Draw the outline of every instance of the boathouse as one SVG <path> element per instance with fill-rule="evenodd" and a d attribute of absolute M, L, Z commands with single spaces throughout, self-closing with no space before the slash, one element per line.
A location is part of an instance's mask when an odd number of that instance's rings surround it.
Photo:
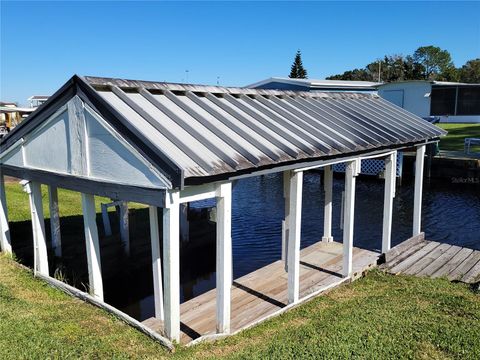
<path fill-rule="evenodd" d="M 1 174 L 0 239 L 3 252 L 9 252 L 15 239 L 10 237 L 4 181 L 5 175 L 21 179 L 30 200 L 34 245 L 35 273 L 44 278 L 50 278 L 48 242 L 52 241 L 52 249 L 61 250 L 57 188 L 65 188 L 81 193 L 88 266 L 90 295 L 99 303 L 103 303 L 102 268 L 94 196 L 106 196 L 116 202 L 139 202 L 149 206 L 152 265 L 154 284 L 155 318 L 145 324 L 172 341 L 188 342 L 193 339 L 184 328 L 193 329 L 202 338 L 232 334 L 289 308 L 330 287 L 350 279 L 355 273 L 376 260 L 379 254 L 354 248 L 355 184 L 363 160 L 375 158 L 385 161 L 382 253 L 390 249 L 392 222 L 392 205 L 395 194 L 396 152 L 405 148 L 416 148 L 416 172 L 412 236 L 419 235 L 421 231 L 422 179 L 426 144 L 437 141 L 446 132 L 374 94 L 362 93 L 302 92 L 189 85 L 92 77 L 74 76 L 0 143 Z M 282 259 L 232 283 L 232 250 L 231 227 L 232 183 L 241 178 L 257 176 L 277 172 L 284 173 L 285 220 L 277 225 L 282 228 Z M 216 198 L 216 289 L 180 305 L 179 221 L 181 204 L 209 198 Z M 303 172 L 313 169 L 323 169 L 325 195 L 323 237 L 312 247 L 300 251 Z M 332 165 L 346 163 L 343 215 L 343 239 L 332 239 Z M 48 185 L 53 239 L 46 239 L 41 190 L 41 184 Z M 163 225 L 159 226 L 157 208 L 161 211 Z M 342 276 L 333 276 L 332 271 Z"/>

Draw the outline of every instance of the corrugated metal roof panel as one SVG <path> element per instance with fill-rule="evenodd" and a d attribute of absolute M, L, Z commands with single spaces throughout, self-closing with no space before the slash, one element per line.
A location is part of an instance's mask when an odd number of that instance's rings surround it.
<path fill-rule="evenodd" d="M 147 122 L 136 112 L 114 94 L 111 92 L 101 91 L 100 94 L 107 102 L 121 113 L 147 138 L 154 144 L 157 145 L 158 151 L 163 151 L 168 156 L 176 161 L 182 168 L 189 168 L 191 172 L 197 174 L 196 176 L 207 176 L 208 172 L 204 171 L 197 163 L 186 154 L 161 132 Z"/>
<path fill-rule="evenodd" d="M 214 104 L 205 97 L 200 97 L 192 93 L 187 92 L 186 96 L 204 109 L 217 119 L 236 132 L 240 136 L 241 136 L 247 140 L 260 151 L 265 156 L 276 162 L 280 157 L 280 149 L 268 139 L 262 136 L 262 131 L 252 131 L 252 128 L 242 122 L 223 109 Z"/>
<path fill-rule="evenodd" d="M 185 178 L 213 176 L 304 159 L 318 159 L 329 156 L 347 155 L 350 153 L 420 142 L 444 135 L 444 131 L 372 94 L 342 93 L 316 93 L 188 85 L 87 77 L 85 81 L 89 84 L 114 108 L 136 127 L 162 152 L 183 168 Z"/>

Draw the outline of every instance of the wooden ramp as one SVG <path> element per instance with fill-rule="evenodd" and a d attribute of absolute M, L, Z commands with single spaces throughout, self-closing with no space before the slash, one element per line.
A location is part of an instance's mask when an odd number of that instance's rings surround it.
<path fill-rule="evenodd" d="M 284 263 L 279 260 L 233 281 L 231 296 L 232 300 L 231 309 L 231 334 L 254 324 L 287 308 L 287 274 L 284 268 Z M 341 243 L 334 242 L 330 243 L 320 242 L 301 250 L 300 267 L 300 299 L 332 287 L 345 281 L 341 274 L 342 269 L 343 247 Z M 214 289 L 181 304 L 181 342 L 185 344 L 202 336 L 216 334 L 216 290 Z M 353 254 L 353 262 L 354 278 L 358 277 L 366 269 L 376 265 L 379 255 L 375 252 L 354 247 Z M 163 324 L 154 318 L 149 318 L 142 323 L 157 331 L 161 331 Z"/>
<path fill-rule="evenodd" d="M 458 281 L 471 284 L 480 282 L 480 251 L 448 244 L 424 240 L 423 236 L 412 238 L 391 249 L 386 255 L 386 262 L 381 266 L 388 272 L 395 274 L 404 274 L 430 277 L 432 278 L 445 277 L 452 281 Z"/>

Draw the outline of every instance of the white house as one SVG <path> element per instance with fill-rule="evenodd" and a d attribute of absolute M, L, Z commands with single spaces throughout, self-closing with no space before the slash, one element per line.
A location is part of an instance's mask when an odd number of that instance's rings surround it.
<path fill-rule="evenodd" d="M 271 77 L 247 86 L 247 88 L 284 90 L 303 91 L 319 91 L 326 92 L 330 91 L 355 92 L 365 92 L 376 93 L 377 87 L 380 83 L 365 81 L 335 80 L 313 79 L 302 79 L 278 77 Z"/>
<path fill-rule="evenodd" d="M 440 122 L 454 122 L 461 123 L 480 122 L 480 84 L 473 84 L 449 82 L 431 81 L 420 81 L 410 81 L 387 83 L 378 86 L 378 95 L 391 102 L 423 118 L 435 116 L 440 118 Z"/>

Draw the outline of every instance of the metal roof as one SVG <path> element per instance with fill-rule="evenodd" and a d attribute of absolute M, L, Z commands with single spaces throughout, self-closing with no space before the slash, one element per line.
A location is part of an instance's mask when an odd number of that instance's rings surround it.
<path fill-rule="evenodd" d="M 44 104 L 2 142 L 2 151 L 32 126 L 38 113 L 52 113 L 56 100 L 75 94 L 70 88 L 74 83 L 82 89 L 76 92 L 91 99 L 95 96 L 94 108 L 103 115 L 120 123 L 116 128 L 124 131 L 125 136 L 141 143 L 138 147 L 151 159 L 162 158 L 156 164 L 167 164 L 178 171 L 182 180 L 209 177 L 219 177 L 238 172 L 250 172 L 256 169 L 335 157 L 343 157 L 380 148 L 397 148 L 403 145 L 423 142 L 446 134 L 441 129 L 373 94 L 301 92 L 189 85 L 92 77 L 75 77 Z"/>
<path fill-rule="evenodd" d="M 0 104 L 0 111 L 1 113 L 12 112 L 21 112 L 30 113 L 36 110 L 34 109 L 36 108 L 29 108 L 19 107 L 13 106 L 15 107 L 5 106 L 1 106 Z"/>
<path fill-rule="evenodd" d="M 112 106 L 138 127 L 156 146 L 184 169 L 184 178 L 214 175 L 233 172 L 243 169 L 306 158 L 317 158 L 388 146 L 420 141 L 442 135 L 442 130 L 376 96 L 360 94 L 326 93 L 305 93 L 187 85 L 86 77 L 86 81 Z"/>
<path fill-rule="evenodd" d="M 280 83 L 304 86 L 314 89 L 316 88 L 329 89 L 369 89 L 374 90 L 383 83 L 379 82 L 361 81 L 339 80 L 309 79 L 288 78 L 280 77 L 271 77 L 247 86 L 247 88 L 255 88 L 273 83 Z"/>
<path fill-rule="evenodd" d="M 46 100 L 50 97 L 46 95 L 32 95 L 34 96 L 30 96 L 27 100 Z"/>

